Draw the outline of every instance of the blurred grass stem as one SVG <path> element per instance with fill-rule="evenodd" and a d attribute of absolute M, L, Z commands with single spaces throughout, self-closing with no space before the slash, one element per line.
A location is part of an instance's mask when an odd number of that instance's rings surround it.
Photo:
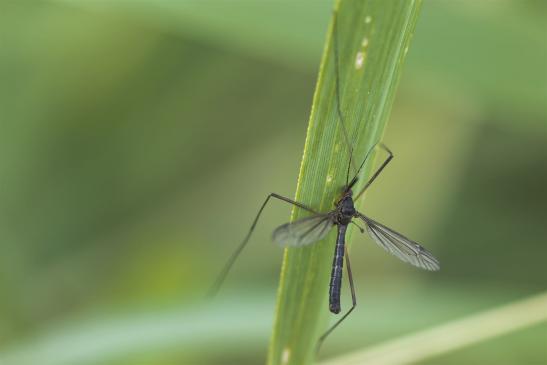
<path fill-rule="evenodd" d="M 453 351 L 499 336 L 522 329 L 529 326 L 547 321 L 547 292 L 518 301 L 517 302 L 447 323 L 430 329 L 415 333 L 377 345 L 361 351 L 322 363 L 322 365 L 360 365 L 364 364 L 387 365 L 399 365 L 415 363 L 426 359 Z"/>

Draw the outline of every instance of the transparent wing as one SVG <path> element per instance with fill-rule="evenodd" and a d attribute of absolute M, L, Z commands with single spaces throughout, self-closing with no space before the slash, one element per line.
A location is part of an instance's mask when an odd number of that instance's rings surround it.
<path fill-rule="evenodd" d="M 282 225 L 275 229 L 273 233 L 273 240 L 277 243 L 283 246 L 304 246 L 315 242 L 325 237 L 334 224 L 333 219 L 329 213 L 315 215 Z"/>
<path fill-rule="evenodd" d="M 440 269 L 439 261 L 427 250 L 417 243 L 381 224 L 359 213 L 360 218 L 366 223 L 367 231 L 373 240 L 387 251 L 403 261 L 411 264 L 420 268 L 432 271 L 436 271 Z"/>

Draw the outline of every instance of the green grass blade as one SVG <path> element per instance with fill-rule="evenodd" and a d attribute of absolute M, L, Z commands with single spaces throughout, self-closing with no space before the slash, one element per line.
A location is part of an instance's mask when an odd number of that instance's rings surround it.
<path fill-rule="evenodd" d="M 355 158 L 359 164 L 366 152 L 382 137 L 394 98 L 397 85 L 422 1 L 342 0 L 336 4 L 340 73 L 341 107 L 350 139 L 355 138 Z M 285 252 L 278 295 L 276 318 L 268 356 L 268 365 L 288 364 L 301 365 L 310 363 L 314 357 L 315 345 L 318 337 L 326 327 L 327 312 L 327 291 L 333 247 L 334 231 L 325 240 L 309 247 L 287 249 Z M 327 211 L 331 209 L 345 182 L 348 159 L 347 146 L 336 111 L 334 54 L 333 49 L 333 26 L 331 22 L 323 55 L 310 118 L 296 195 L 296 199 L 320 211 Z M 304 211 L 296 209 L 291 216 L 293 220 L 305 215 Z M 365 181 L 373 165 L 368 163 L 360 183 Z"/>

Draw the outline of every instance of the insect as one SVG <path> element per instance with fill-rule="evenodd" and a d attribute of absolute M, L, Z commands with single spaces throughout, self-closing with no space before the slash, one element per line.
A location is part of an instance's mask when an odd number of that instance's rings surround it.
<path fill-rule="evenodd" d="M 377 178 L 393 158 L 393 153 L 384 145 L 380 143 L 375 144 L 367 153 L 357 169 L 350 181 L 349 177 L 353 161 L 353 147 L 349 141 L 348 133 L 345 127 L 340 98 L 339 72 L 336 17 L 335 15 L 333 30 L 336 76 L 335 80 L 336 84 L 337 112 L 349 150 L 349 159 L 346 177 L 346 182 L 332 210 L 327 212 L 320 212 L 302 203 L 275 193 L 269 194 L 261 206 L 246 236 L 229 259 L 212 288 L 210 294 L 215 294 L 218 290 L 235 261 L 247 244 L 258 222 L 261 215 L 271 198 L 277 199 L 307 211 L 312 215 L 295 221 L 284 224 L 275 229 L 273 233 L 273 240 L 282 246 L 291 247 L 300 247 L 309 245 L 322 240 L 336 225 L 337 234 L 329 286 L 329 311 L 335 314 L 341 313 L 340 297 L 341 293 L 344 260 L 346 265 L 352 300 L 352 307 L 319 338 L 317 348 L 334 329 L 343 322 L 356 307 L 357 302 L 349 258 L 345 240 L 348 226 L 353 223 L 360 229 L 361 233 L 367 232 L 370 237 L 381 247 L 401 260 L 423 269 L 433 271 L 440 270 L 439 261 L 423 247 L 414 241 L 378 222 L 356 210 L 354 203 L 359 199 Z M 359 191 L 354 196 L 353 189 L 359 180 L 359 176 L 369 157 L 377 145 L 386 152 L 388 156 Z M 361 228 L 354 220 L 364 224 L 365 228 Z"/>
<path fill-rule="evenodd" d="M 345 243 L 345 239 L 348 226 L 356 219 L 360 220 L 365 226 L 370 237 L 380 246 L 403 261 L 426 270 L 435 271 L 440 269 L 438 260 L 422 246 L 399 233 L 368 217 L 355 209 L 354 202 L 361 196 L 393 158 L 391 151 L 385 145 L 380 145 L 389 155 L 354 198 L 352 189 L 358 180 L 358 175 L 367 159 L 369 152 L 361 164 L 357 173 L 344 187 L 340 197 L 337 201 L 334 209 L 326 213 L 319 213 L 311 211 L 313 215 L 278 227 L 273 233 L 273 238 L 277 243 L 287 246 L 305 246 L 321 240 L 333 227 L 337 226 L 337 235 L 329 287 L 329 310 L 336 315 L 341 311 L 340 300 L 343 265 L 345 258 L 352 299 L 352 307 L 332 326 L 318 339 L 318 348 L 325 339 L 354 309 L 357 303 L 349 257 Z M 365 230 L 358 226 L 363 234 Z"/>

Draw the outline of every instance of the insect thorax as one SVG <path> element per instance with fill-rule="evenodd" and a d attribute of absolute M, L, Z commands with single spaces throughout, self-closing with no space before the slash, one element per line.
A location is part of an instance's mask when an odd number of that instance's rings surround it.
<path fill-rule="evenodd" d="M 346 225 L 350 223 L 352 219 L 356 212 L 354 207 L 354 203 L 351 195 L 345 195 L 340 201 L 338 205 L 338 215 L 337 219 L 339 224 L 344 224 Z"/>

